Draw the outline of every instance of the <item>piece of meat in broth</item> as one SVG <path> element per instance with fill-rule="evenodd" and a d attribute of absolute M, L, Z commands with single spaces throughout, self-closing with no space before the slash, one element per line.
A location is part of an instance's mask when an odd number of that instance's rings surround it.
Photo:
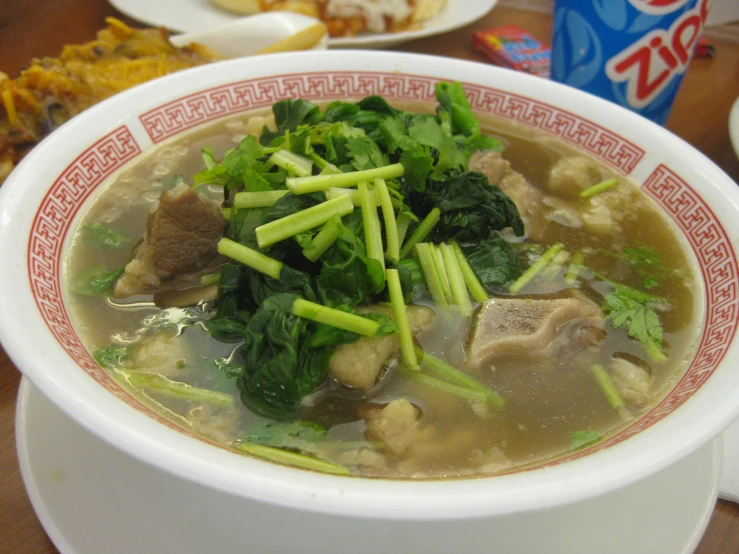
<path fill-rule="evenodd" d="M 641 407 L 647 404 L 652 381 L 652 376 L 649 370 L 639 366 L 625 359 L 618 357 L 614 357 L 609 365 L 610 374 L 613 382 L 624 401 L 637 407 Z"/>
<path fill-rule="evenodd" d="M 619 177 L 599 162 L 586 156 L 569 156 L 559 160 L 551 167 L 548 181 L 545 185 L 546 190 L 560 198 L 574 201 L 583 227 L 590 232 L 617 240 L 630 220 L 635 217 L 633 207 L 638 200 L 633 188 L 622 184 L 585 199 L 580 199 L 579 195 L 582 190 L 606 180 Z"/>
<path fill-rule="evenodd" d="M 421 411 L 405 398 L 399 398 L 390 402 L 380 409 L 373 410 L 366 417 L 367 425 L 366 434 L 368 439 L 382 442 L 394 455 L 403 455 L 417 439 L 417 435 L 420 430 L 419 424 L 421 417 Z"/>
<path fill-rule="evenodd" d="M 518 355 L 534 356 L 546 354 L 557 337 L 558 330 L 566 324 L 574 330 L 574 340 L 587 339 L 590 335 L 582 333 L 582 329 L 589 327 L 603 327 L 603 315 L 596 303 L 586 299 L 570 297 L 570 298 L 538 299 L 534 298 L 492 298 L 484 302 L 477 312 L 473 322 L 467 354 L 467 361 L 471 368 L 479 369 L 499 356 Z"/>
<path fill-rule="evenodd" d="M 331 377 L 346 385 L 364 390 L 368 390 L 373 387 L 381 371 L 399 348 L 399 341 L 396 334 L 385 336 L 363 337 L 352 343 L 339 345 L 329 363 L 329 373 Z M 414 335 L 419 333 L 432 322 L 435 314 L 433 310 L 424 306 L 410 305 L 407 310 L 411 331 Z M 378 313 L 392 318 L 392 309 L 382 306 L 357 308 L 358 313 Z"/>
<path fill-rule="evenodd" d="M 121 298 L 141 293 L 153 292 L 165 282 L 184 275 L 196 273 L 214 265 L 218 258 L 217 243 L 224 233 L 225 225 L 219 204 L 181 182 L 170 190 L 164 192 L 149 214 L 146 233 L 133 258 L 125 267 L 125 272 L 117 282 L 114 291 L 115 296 Z"/>
<path fill-rule="evenodd" d="M 577 198 L 582 190 L 607 179 L 613 177 L 610 171 L 601 164 L 590 158 L 583 156 L 568 156 L 560 159 L 551 167 L 546 185 L 547 191 L 564 198 Z"/>

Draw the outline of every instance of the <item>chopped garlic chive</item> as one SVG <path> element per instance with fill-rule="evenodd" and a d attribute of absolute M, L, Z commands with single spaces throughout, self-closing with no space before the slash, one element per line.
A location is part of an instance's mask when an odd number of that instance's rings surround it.
<path fill-rule="evenodd" d="M 398 241 L 401 246 L 405 239 L 406 234 L 411 220 L 410 216 L 406 213 L 400 212 L 396 219 L 396 224 L 398 232 Z"/>
<path fill-rule="evenodd" d="M 395 215 L 390 195 L 386 184 L 383 179 L 375 179 L 375 187 L 382 211 L 387 245 L 386 253 L 389 258 L 398 261 L 400 257 L 400 249 Z"/>
<path fill-rule="evenodd" d="M 315 262 L 330 248 L 337 239 L 341 233 L 342 224 L 340 216 L 333 216 L 312 239 L 310 246 L 303 249 L 302 252 L 305 257 L 311 261 Z"/>
<path fill-rule="evenodd" d="M 445 263 L 439 246 L 431 244 L 431 251 L 440 281 L 443 292 L 449 304 L 453 304 L 454 300 L 451 288 Z"/>
<path fill-rule="evenodd" d="M 276 190 L 274 191 L 241 192 L 234 195 L 233 206 L 236 208 L 252 208 L 271 207 L 290 191 L 284 190 Z"/>
<path fill-rule="evenodd" d="M 564 250 L 562 250 L 554 256 L 552 261 L 541 273 L 542 278 L 548 281 L 555 279 L 569 259 L 570 257 L 570 253 Z"/>
<path fill-rule="evenodd" d="M 472 311 L 470 299 L 464 278 L 455 253 L 452 246 L 448 244 L 441 244 L 440 249 L 446 268 L 451 290 L 455 305 L 462 315 L 470 315 Z"/>
<path fill-rule="evenodd" d="M 389 296 L 394 317 L 398 330 L 401 354 L 404 362 L 411 370 L 418 371 L 418 363 L 415 351 L 405 303 L 403 297 L 403 293 L 397 269 L 387 269 L 386 276 Z"/>
<path fill-rule="evenodd" d="M 288 178 L 286 181 L 287 187 L 295 194 L 303 194 L 322 191 L 332 187 L 352 187 L 361 182 L 371 181 L 376 178 L 391 179 L 399 177 L 405 173 L 402 164 L 398 163 L 382 167 L 358 171 L 338 174 L 326 174 L 315 176 Z"/>
<path fill-rule="evenodd" d="M 422 368 L 430 370 L 439 377 L 451 382 L 456 385 L 477 391 L 487 396 L 487 403 L 497 408 L 502 408 L 505 403 L 505 399 L 497 393 L 475 379 L 455 367 L 424 351 L 416 345 L 415 350 Z"/>
<path fill-rule="evenodd" d="M 604 367 L 600 364 L 595 364 L 590 368 L 600 388 L 611 407 L 617 409 L 624 407 L 624 402 L 616 387 Z"/>
<path fill-rule="evenodd" d="M 456 255 L 458 263 L 464 277 L 465 282 L 470 293 L 477 302 L 483 302 L 488 299 L 488 295 L 468 261 L 458 243 L 452 242 L 451 244 Z"/>
<path fill-rule="evenodd" d="M 275 279 L 279 279 L 283 265 L 282 263 L 246 246 L 240 244 L 228 238 L 223 238 L 218 241 L 217 248 L 219 253 L 242 263 L 250 267 Z"/>
<path fill-rule="evenodd" d="M 293 315 L 328 325 L 365 336 L 375 336 L 380 326 L 378 322 L 371 319 L 325 306 L 299 298 L 296 298 L 292 305 L 291 311 Z"/>
<path fill-rule="evenodd" d="M 324 224 L 335 215 L 342 216 L 352 212 L 354 208 L 351 201 L 348 197 L 340 197 L 319 204 L 257 227 L 255 231 L 258 245 L 262 248 Z"/>
<path fill-rule="evenodd" d="M 280 463 L 301 468 L 340 475 L 349 475 L 351 472 L 344 466 L 330 462 L 325 461 L 315 457 L 278 448 L 246 442 L 243 442 L 236 445 L 236 449 L 242 452 L 261 458 Z"/>
<path fill-rule="evenodd" d="M 419 225 L 414 232 L 403 245 L 400 252 L 400 259 L 405 258 L 412 250 L 416 243 L 422 242 L 431 231 L 440 219 L 440 212 L 439 208 L 433 208 Z"/>
<path fill-rule="evenodd" d="M 273 154 L 268 160 L 268 162 L 284 169 L 290 173 L 302 177 L 311 176 L 313 163 L 311 160 L 285 149 L 281 149 Z"/>
<path fill-rule="evenodd" d="M 415 247 L 427 286 L 434 302 L 438 305 L 444 307 L 448 305 L 447 299 L 444 293 L 432 250 L 434 245 L 427 243 L 417 243 Z"/>
<path fill-rule="evenodd" d="M 571 286 L 576 284 L 579 276 L 579 268 L 583 263 L 584 260 L 581 252 L 576 252 L 573 256 L 568 270 L 566 274 L 564 279 L 566 284 Z"/>
<path fill-rule="evenodd" d="M 377 206 L 374 194 L 371 194 L 367 183 L 361 181 L 358 185 L 360 196 L 366 248 L 368 257 L 377 260 L 381 265 L 384 272 L 385 267 L 385 263 L 379 219 L 377 212 Z"/>
<path fill-rule="evenodd" d="M 619 179 L 613 178 L 601 182 L 591 186 L 581 191 L 578 195 L 582 198 L 587 198 L 603 192 L 618 185 Z"/>
<path fill-rule="evenodd" d="M 526 270 L 509 288 L 509 292 L 516 294 L 530 282 L 531 282 L 536 275 L 544 269 L 563 248 L 563 244 L 557 243 L 551 247 Z"/>

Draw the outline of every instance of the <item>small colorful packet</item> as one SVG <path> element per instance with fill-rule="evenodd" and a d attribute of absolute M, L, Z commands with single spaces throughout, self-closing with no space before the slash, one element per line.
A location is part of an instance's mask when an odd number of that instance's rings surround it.
<path fill-rule="evenodd" d="M 520 27 L 513 25 L 473 32 L 472 46 L 491 61 L 496 64 L 548 78 L 550 74 L 551 58 L 551 49 L 535 39 Z"/>

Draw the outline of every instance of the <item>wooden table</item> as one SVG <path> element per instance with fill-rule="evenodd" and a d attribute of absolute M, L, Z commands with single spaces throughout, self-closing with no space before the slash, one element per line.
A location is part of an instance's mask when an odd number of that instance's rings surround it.
<path fill-rule="evenodd" d="M 716 59 L 693 60 L 679 93 L 667 127 L 699 149 L 739 183 L 739 161 L 731 147 L 727 127 L 728 113 L 733 102 L 739 95 L 739 44 L 716 43 Z M 0 69 L 13 78 L 31 58 L 58 54 L 63 44 L 84 42 L 93 38 L 95 31 L 104 26 L 103 17 L 113 15 L 131 24 L 137 24 L 109 6 L 105 0 L 4 0 L 0 13 Z M 34 513 L 23 486 L 16 458 L 14 435 L 14 414 L 20 374 L 0 348 L 0 552 L 45 554 L 58 552 L 45 533 Z M 516 23 L 526 28 L 538 39 L 548 42 L 551 31 L 551 19 L 548 15 L 499 7 L 477 23 L 457 31 L 400 46 L 398 50 L 437 54 L 466 59 L 481 60 L 469 45 L 471 30 Z M 696 552 L 700 554 L 723 554 L 739 552 L 739 506 L 719 500 L 705 535 Z"/>

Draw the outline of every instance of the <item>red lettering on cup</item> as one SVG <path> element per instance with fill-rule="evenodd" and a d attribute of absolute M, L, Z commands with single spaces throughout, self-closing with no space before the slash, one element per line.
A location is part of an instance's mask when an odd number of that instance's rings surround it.
<path fill-rule="evenodd" d="M 701 0 L 694 9 L 687 11 L 675 20 L 668 30 L 658 29 L 650 32 L 608 60 L 606 64 L 606 74 L 613 82 L 627 82 L 626 99 L 633 108 L 644 108 L 657 97 L 673 78 L 685 71 L 692 55 L 693 48 L 700 35 L 708 10 L 710 0 Z M 628 0 L 633 4 L 649 4 L 650 9 L 676 9 L 687 2 L 682 0 Z"/>

